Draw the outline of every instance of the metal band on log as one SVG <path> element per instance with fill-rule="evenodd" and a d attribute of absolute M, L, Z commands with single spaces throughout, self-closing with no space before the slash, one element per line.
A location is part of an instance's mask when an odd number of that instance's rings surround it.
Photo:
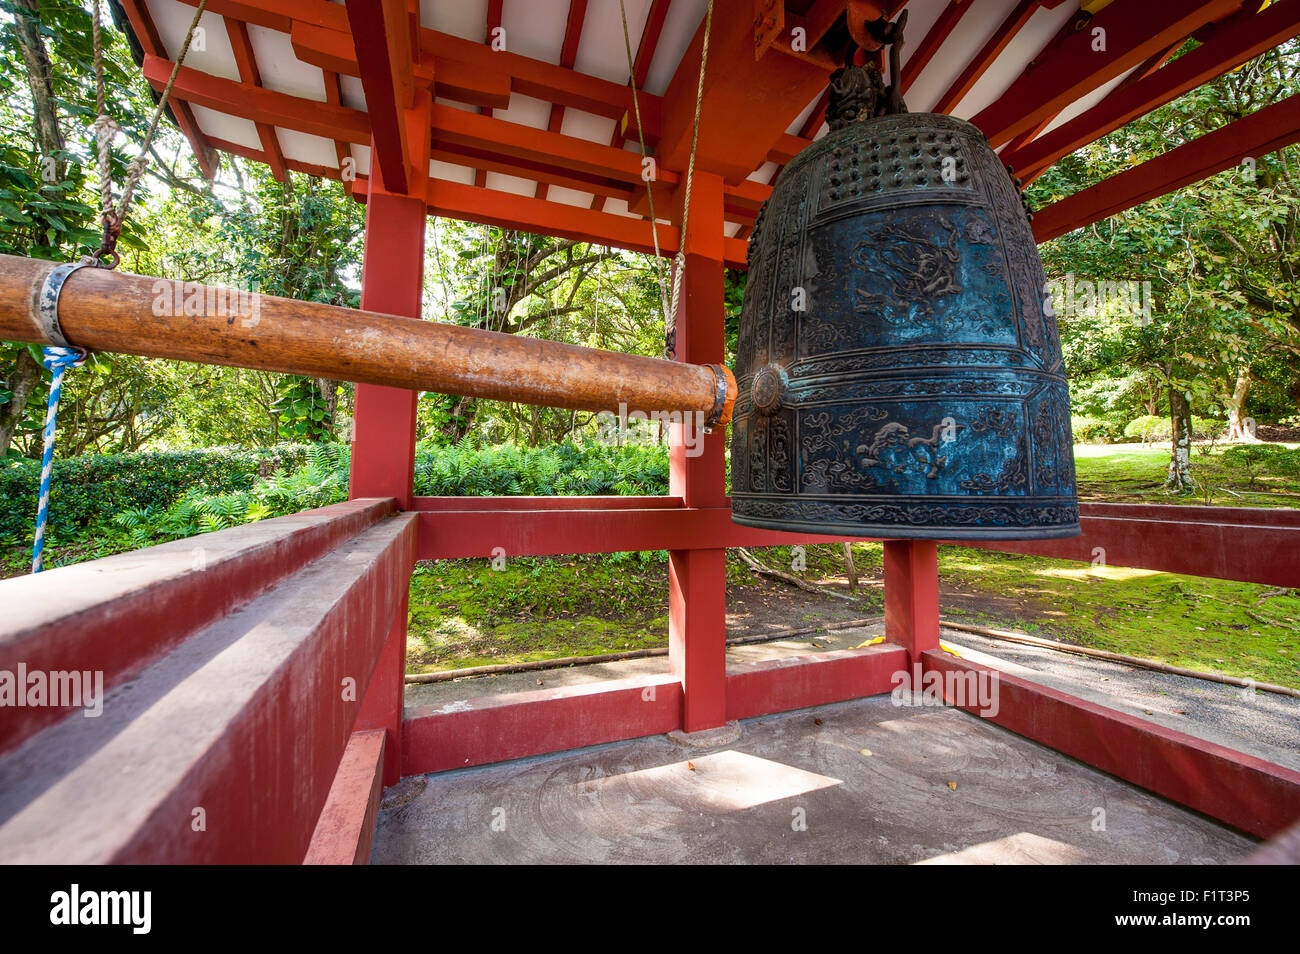
<path fill-rule="evenodd" d="M 67 276 L 58 299 L 58 324 L 69 343 L 85 349 L 264 370 L 576 410 L 700 413 L 705 427 L 729 422 L 737 388 L 731 372 L 719 365 L 694 365 L 458 326 L 251 293 L 226 288 L 139 276 L 95 268 L 82 268 Z M 41 293 L 56 263 L 0 254 L 0 339 L 56 345 L 40 314 Z"/>

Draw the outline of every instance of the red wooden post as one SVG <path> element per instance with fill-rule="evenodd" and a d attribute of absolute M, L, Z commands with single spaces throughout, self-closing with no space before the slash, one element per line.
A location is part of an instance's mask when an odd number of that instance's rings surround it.
<path fill-rule="evenodd" d="M 366 309 L 417 318 L 421 316 L 426 203 L 421 182 L 417 195 L 395 195 L 382 190 L 378 165 L 372 171 L 372 186 L 368 198 L 361 304 Z M 402 509 L 412 509 L 417 393 L 405 389 L 359 384 L 356 389 L 349 497 L 394 497 Z M 403 590 L 401 604 L 365 694 L 356 729 L 385 728 L 384 785 L 395 784 L 400 778 L 408 578 L 391 582 Z"/>
<path fill-rule="evenodd" d="M 919 662 L 923 652 L 939 648 L 939 613 L 937 555 L 937 545 L 934 541 L 911 540 L 886 540 L 884 546 L 885 633 L 887 642 L 897 643 L 907 650 L 911 664 Z"/>
<path fill-rule="evenodd" d="M 683 692 L 683 729 L 688 732 L 719 727 L 726 722 L 725 619 L 725 548 L 670 551 L 669 639 L 671 672 L 682 680 Z M 720 176 L 695 171 L 688 233 L 682 240 L 686 261 L 676 323 L 676 353 L 679 361 L 722 363 L 725 349 L 723 301 L 723 184 Z M 726 506 L 723 447 L 725 427 L 705 437 L 693 421 L 689 432 L 679 425 L 673 425 L 670 449 L 670 494 L 683 497 L 687 508 Z"/>
<path fill-rule="evenodd" d="M 396 784 L 401 778 L 401 742 L 404 707 L 404 682 L 409 592 L 409 578 L 397 582 L 403 589 L 395 616 L 363 697 L 354 730 L 382 729 L 386 732 L 383 767 L 383 782 L 385 786 Z"/>
<path fill-rule="evenodd" d="M 426 207 L 423 198 L 382 193 L 372 190 L 368 200 L 361 308 L 407 317 L 420 317 L 423 285 L 423 262 Z M 408 390 L 374 385 L 358 385 L 356 389 L 349 497 L 395 497 L 402 509 L 410 509 L 412 496 L 417 393 Z"/>

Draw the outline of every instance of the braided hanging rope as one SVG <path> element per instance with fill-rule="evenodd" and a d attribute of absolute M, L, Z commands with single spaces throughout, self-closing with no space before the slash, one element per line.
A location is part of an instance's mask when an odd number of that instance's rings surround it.
<path fill-rule="evenodd" d="M 628 23 L 624 0 L 620 0 L 620 7 L 631 90 L 638 137 L 643 164 L 643 175 L 648 154 L 641 117 L 634 61 L 631 49 Z M 655 212 L 653 192 L 650 185 L 650 180 L 646 179 L 647 196 L 648 200 L 653 244 L 655 255 L 655 276 L 659 291 L 661 308 L 665 323 L 665 330 L 669 327 L 670 319 L 668 308 L 669 298 L 667 284 L 664 278 L 662 258 L 657 228 L 657 217 Z"/>
<path fill-rule="evenodd" d="M 101 210 L 104 230 L 101 248 L 91 256 L 96 263 L 112 268 L 119 262 L 116 247 L 135 190 L 148 167 L 148 157 L 161 119 L 206 7 L 208 0 L 199 1 L 168 80 L 157 102 L 139 152 L 128 164 L 127 174 L 119 200 L 113 204 L 109 159 L 111 144 L 120 127 L 106 114 L 104 87 L 100 0 L 95 0 L 92 27 L 92 42 L 95 60 L 97 117 L 92 127 L 96 133 L 98 152 L 98 170 L 101 181 Z"/>
<path fill-rule="evenodd" d="M 115 249 L 135 189 L 148 166 L 147 156 L 183 61 L 192 42 L 208 0 L 200 0 L 169 80 L 158 101 L 139 154 L 130 162 L 120 201 L 114 206 L 110 162 L 112 144 L 121 127 L 107 114 L 100 0 L 94 0 L 92 19 L 92 42 L 95 76 L 96 118 L 91 127 L 96 140 L 97 170 L 100 180 L 100 212 L 103 224 L 103 236 L 100 249 L 82 261 L 102 267 L 112 268 L 120 261 Z M 41 364 L 52 374 L 43 433 L 43 451 L 36 524 L 33 541 L 32 573 L 43 571 L 43 551 L 48 520 L 57 417 L 65 373 L 68 368 L 80 366 L 86 360 L 87 352 L 81 348 L 45 347 Z"/>
<path fill-rule="evenodd" d="M 673 263 L 672 291 L 670 296 L 663 276 L 662 255 L 658 235 L 653 193 L 649 178 L 646 183 L 652 235 L 656 264 L 656 275 L 665 324 L 665 340 L 664 357 L 675 358 L 676 317 L 685 262 L 684 246 L 693 186 L 693 174 L 700 123 L 705 71 L 708 56 L 714 0 L 709 0 L 707 7 L 700 70 L 698 79 L 691 147 L 688 166 L 682 226 L 679 235 L 679 248 Z M 620 7 L 634 111 L 643 163 L 648 157 L 641 117 L 634 62 L 630 42 L 630 36 L 624 0 L 620 0 Z"/>
<path fill-rule="evenodd" d="M 666 329 L 666 336 L 674 353 L 676 335 L 675 320 L 678 309 L 685 263 L 685 247 L 688 230 L 693 183 L 693 177 L 698 141 L 706 64 L 708 58 L 713 8 L 713 0 L 709 0 L 706 15 L 692 134 L 692 138 L 687 170 L 686 189 L 678 252 L 674 259 L 671 305 L 672 324 Z"/>
<path fill-rule="evenodd" d="M 54 347 L 46 347 L 43 352 L 42 365 L 52 372 L 52 377 L 43 432 L 43 453 L 36 526 L 33 545 L 32 574 L 43 570 L 43 549 L 48 516 L 57 413 L 66 369 L 80 365 L 85 359 L 85 352 L 78 349 Z"/>

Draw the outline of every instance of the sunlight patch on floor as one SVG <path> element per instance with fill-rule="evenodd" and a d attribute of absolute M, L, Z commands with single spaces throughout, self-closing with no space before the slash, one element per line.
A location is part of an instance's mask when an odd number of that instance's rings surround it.
<path fill-rule="evenodd" d="M 624 795 L 630 800 L 651 792 L 663 797 L 666 791 L 688 796 L 704 808 L 726 811 L 740 810 L 842 784 L 842 780 L 800 769 L 774 761 L 732 750 L 728 750 L 670 764 L 582 782 L 569 787 L 578 795 L 605 799 Z M 669 801 L 679 801 L 669 794 Z"/>
<path fill-rule="evenodd" d="M 1086 861 L 1086 854 L 1074 845 L 1026 832 L 1011 835 L 932 857 L 916 863 L 922 865 L 998 864 L 1076 864 Z"/>

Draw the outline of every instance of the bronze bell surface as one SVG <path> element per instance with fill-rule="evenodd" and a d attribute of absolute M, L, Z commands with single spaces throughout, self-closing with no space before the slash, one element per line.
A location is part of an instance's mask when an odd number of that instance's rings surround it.
<path fill-rule="evenodd" d="M 748 526 L 844 536 L 945 539 L 1042 539 L 1079 534 L 1069 398 L 1057 328 L 1046 294 L 1046 279 L 1018 189 L 977 127 L 945 115 L 900 113 L 901 97 L 884 87 L 874 67 L 848 67 L 832 76 L 828 134 L 797 155 L 782 172 L 760 214 L 749 244 L 749 274 L 740 320 L 736 374 L 739 388 L 731 445 L 733 521 Z"/>

